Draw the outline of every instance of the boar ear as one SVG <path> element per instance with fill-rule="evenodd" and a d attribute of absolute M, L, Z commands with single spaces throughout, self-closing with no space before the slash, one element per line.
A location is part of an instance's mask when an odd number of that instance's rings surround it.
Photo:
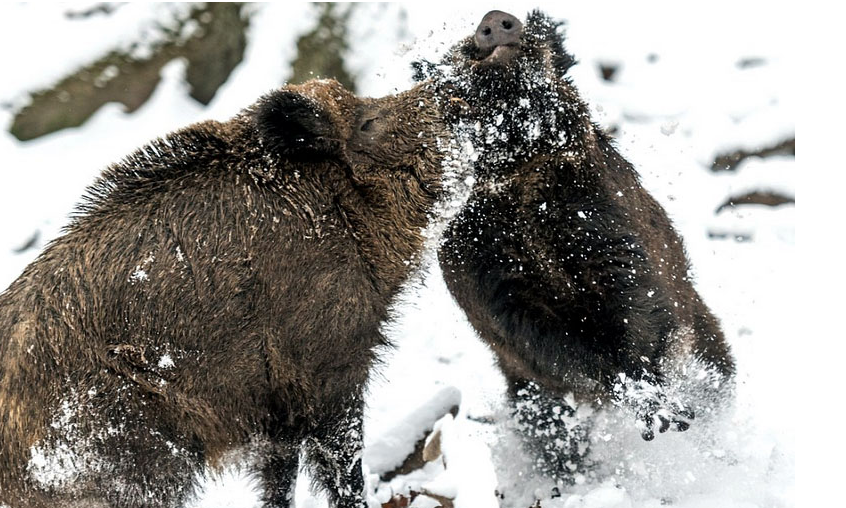
<path fill-rule="evenodd" d="M 279 90 L 261 99 L 254 109 L 252 115 L 261 140 L 266 149 L 280 157 L 295 159 L 305 159 L 324 158 L 340 152 L 340 145 L 330 115 L 316 101 L 301 94 L 288 90 Z"/>
<path fill-rule="evenodd" d="M 552 49 L 553 61 L 553 66 L 565 75 L 571 67 L 578 63 L 574 56 L 567 51 L 564 46 L 566 37 L 565 28 L 566 22 L 562 20 L 554 20 L 539 9 L 536 9 L 528 14 L 526 24 L 534 26 L 534 30 L 538 33 L 537 37 L 548 43 Z"/>

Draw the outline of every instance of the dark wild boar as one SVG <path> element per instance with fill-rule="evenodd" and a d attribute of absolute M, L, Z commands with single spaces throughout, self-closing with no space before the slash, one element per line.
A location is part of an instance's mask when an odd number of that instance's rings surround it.
<path fill-rule="evenodd" d="M 531 13 L 524 24 L 511 14 L 493 10 L 484 17 L 475 34 L 455 45 L 439 64 L 417 62 L 418 79 L 431 79 L 452 108 L 447 114 L 455 129 L 468 129 L 479 156 L 474 169 L 477 181 L 465 207 L 446 230 L 439 258 L 446 284 L 476 330 L 495 353 L 507 381 L 510 403 L 539 469 L 566 482 L 585 470 L 589 422 L 578 418 L 575 406 L 594 407 L 608 400 L 634 412 L 644 439 L 652 439 L 656 430 L 687 430 L 696 412 L 705 411 L 730 387 L 735 365 L 717 320 L 694 289 L 682 241 L 664 210 L 641 185 L 636 170 L 619 153 L 608 136 L 590 119 L 589 110 L 566 74 L 575 61 L 565 50 L 560 25 L 538 11 Z M 670 386 L 691 384 L 699 376 L 700 396 L 685 399 Z"/>
<path fill-rule="evenodd" d="M 228 122 L 201 122 L 155 141 L 105 170 L 68 226 L 0 297 L 0 504 L 13 508 L 41 508 L 61 506 L 180 507 L 192 494 L 197 473 L 220 465 L 230 452 L 251 451 L 263 482 L 265 507 L 291 507 L 300 449 L 334 507 L 366 507 L 361 466 L 363 392 L 380 348 L 387 344 L 379 328 L 389 316 L 389 304 L 418 265 L 429 215 L 442 194 L 443 154 L 437 147 L 448 139 L 432 95 L 423 87 L 382 99 L 358 99 L 335 81 L 315 81 L 274 91 Z"/>

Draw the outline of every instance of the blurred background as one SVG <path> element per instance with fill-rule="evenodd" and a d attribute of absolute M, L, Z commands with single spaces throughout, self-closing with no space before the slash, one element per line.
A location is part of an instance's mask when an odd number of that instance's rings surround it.
<path fill-rule="evenodd" d="M 361 95 L 379 96 L 410 87 L 408 65 L 416 57 L 434 58 L 470 31 L 489 5 L 450 6 L 449 12 L 419 3 L 395 4 L 288 3 L 284 4 L 198 3 L 160 4 L 71 2 L 60 4 L 3 4 L 0 8 L 4 67 L 10 70 L 0 84 L 0 146 L 5 156 L 0 214 L 17 217 L 0 235 L 0 281 L 8 281 L 57 231 L 83 189 L 103 167 L 155 136 L 204 118 L 226 119 L 273 87 L 319 77 L 333 77 Z M 792 227 L 780 228 L 769 217 L 790 215 L 794 204 L 793 171 L 795 140 L 789 40 L 783 36 L 787 16 L 776 8 L 759 10 L 760 4 L 682 8 L 657 2 L 634 7 L 618 2 L 563 6 L 537 5 L 568 21 L 569 48 L 582 63 L 573 70 L 574 80 L 594 108 L 595 119 L 618 138 L 621 148 L 634 159 L 660 148 L 660 165 L 646 160 L 639 167 L 649 185 L 653 176 L 664 181 L 692 173 L 712 183 L 685 199 L 685 208 L 699 208 L 709 237 L 751 242 L 756 235 L 791 235 Z M 503 2 L 498 8 L 523 13 L 528 4 Z M 765 231 L 743 219 L 751 215 L 769 223 Z"/>
<path fill-rule="evenodd" d="M 0 289 L 5 288 L 61 229 L 85 189 L 103 168 L 155 137 L 197 121 L 229 118 L 273 88 L 318 77 L 333 77 L 360 95 L 380 96 L 411 87 L 410 63 L 417 58 L 438 59 L 452 44 L 471 33 L 487 10 L 500 9 L 520 16 L 535 6 L 566 22 L 567 47 L 579 62 L 570 75 L 592 109 L 594 120 L 615 137 L 621 152 L 635 164 L 647 189 L 663 204 L 686 241 L 698 288 L 721 321 L 738 357 L 740 386 L 736 419 L 749 429 L 731 441 L 742 449 L 734 466 L 703 470 L 694 458 L 678 459 L 679 443 L 652 447 L 648 458 L 624 456 L 615 480 L 625 491 L 630 506 L 646 506 L 671 494 L 679 506 L 790 506 L 792 502 L 792 454 L 796 417 L 784 414 L 783 399 L 794 387 L 782 370 L 792 359 L 795 249 L 795 66 L 790 13 L 774 2 L 546 2 L 453 3 L 141 3 L 0 3 L 0 43 L 4 76 L 0 83 Z M 367 442 L 374 445 L 395 423 L 445 386 L 458 387 L 463 401 L 452 431 L 481 446 L 468 454 L 496 448 L 496 433 L 482 422 L 497 409 L 504 386 L 489 357 L 443 287 L 437 267 L 432 267 L 397 309 L 398 318 L 388 331 L 398 345 L 370 390 Z M 457 506 L 485 506 L 482 498 L 492 487 L 483 482 L 462 482 L 451 494 Z M 199 501 L 202 506 L 227 506 L 226 491 L 242 499 L 251 482 L 233 473 L 214 497 Z M 437 470 L 422 479 L 390 486 L 398 491 L 437 477 Z M 305 506 L 322 502 L 305 491 L 298 494 Z M 640 442 L 618 441 L 640 451 Z M 700 495 L 711 503 L 695 504 Z"/>

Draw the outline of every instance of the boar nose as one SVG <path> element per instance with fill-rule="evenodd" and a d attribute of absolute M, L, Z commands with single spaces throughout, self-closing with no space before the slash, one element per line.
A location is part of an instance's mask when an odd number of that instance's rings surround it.
<path fill-rule="evenodd" d="M 476 31 L 474 38 L 477 47 L 481 50 L 488 50 L 505 45 L 518 43 L 522 33 L 522 24 L 515 16 L 498 10 L 494 10 L 486 14 L 483 18 Z"/>

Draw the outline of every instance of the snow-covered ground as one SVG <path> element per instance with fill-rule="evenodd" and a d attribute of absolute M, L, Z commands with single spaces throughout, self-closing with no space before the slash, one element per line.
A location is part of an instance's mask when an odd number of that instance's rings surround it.
<path fill-rule="evenodd" d="M 451 4 L 447 11 L 426 1 L 397 5 L 364 5 L 355 15 L 350 62 L 358 76 L 362 94 L 377 96 L 410 87 L 409 62 L 420 54 L 434 59 L 457 40 L 471 33 L 486 11 L 495 8 L 521 15 L 534 6 L 568 22 L 568 47 L 581 63 L 571 73 L 602 126 L 618 126 L 618 146 L 640 171 L 645 185 L 665 207 L 685 238 L 701 294 L 720 319 L 738 360 L 738 398 L 723 422 L 642 442 L 634 427 L 611 419 L 596 449 L 610 473 L 602 479 L 565 490 L 564 496 L 544 503 L 544 508 L 652 508 L 668 503 L 681 508 L 795 507 L 794 477 L 795 435 L 799 413 L 787 407 L 795 401 L 795 378 L 786 374 L 794 363 L 796 285 L 795 206 L 749 206 L 715 215 L 716 208 L 730 196 L 746 190 L 774 190 L 794 196 L 797 169 L 791 156 L 747 160 L 736 173 L 715 175 L 707 168 L 718 153 L 773 144 L 793 135 L 795 113 L 794 62 L 789 9 L 765 2 L 541 2 L 537 3 Z M 378 471 L 398 448 L 391 440 L 414 434 L 414 424 L 432 423 L 434 409 L 460 399 L 459 413 L 439 420 L 444 461 L 435 461 L 416 473 L 381 484 L 371 475 L 371 494 L 380 503 L 411 488 L 455 498 L 456 508 L 496 507 L 497 474 L 505 484 L 531 488 L 536 484 L 519 474 L 520 457 L 498 424 L 484 423 L 500 417 L 504 383 L 489 353 L 450 298 L 435 267 L 404 298 L 388 331 L 397 345 L 373 380 L 367 408 L 365 467 Z M 165 67 L 162 82 L 149 102 L 131 116 L 114 103 L 103 108 L 83 126 L 21 144 L 7 132 L 10 112 L 0 108 L 0 150 L 4 162 L 0 172 L 0 285 L 4 289 L 58 232 L 85 188 L 104 167 L 154 137 L 201 119 L 225 119 L 288 77 L 297 38 L 315 17 L 307 4 L 281 3 L 256 5 L 246 57 L 207 108 L 188 97 L 184 63 L 177 60 Z M 20 104 L 25 91 L 51 82 L 74 65 L 97 55 L 99 49 L 122 44 L 131 33 L 147 33 L 149 16 L 167 16 L 166 10 L 135 5 L 112 25 L 76 27 L 62 13 L 68 6 L 5 3 L 0 6 L 0 41 L 4 74 L 0 104 Z M 234 469 L 209 481 L 196 507 L 258 506 L 257 482 Z M 324 507 L 325 501 L 300 480 L 297 497 L 299 507 Z M 35 31 L 57 35 L 43 45 L 19 43 Z M 599 78 L 599 63 L 619 66 L 613 84 Z M 414 506 L 435 506 L 420 497 Z M 741 68 L 743 59 L 759 64 Z"/>

